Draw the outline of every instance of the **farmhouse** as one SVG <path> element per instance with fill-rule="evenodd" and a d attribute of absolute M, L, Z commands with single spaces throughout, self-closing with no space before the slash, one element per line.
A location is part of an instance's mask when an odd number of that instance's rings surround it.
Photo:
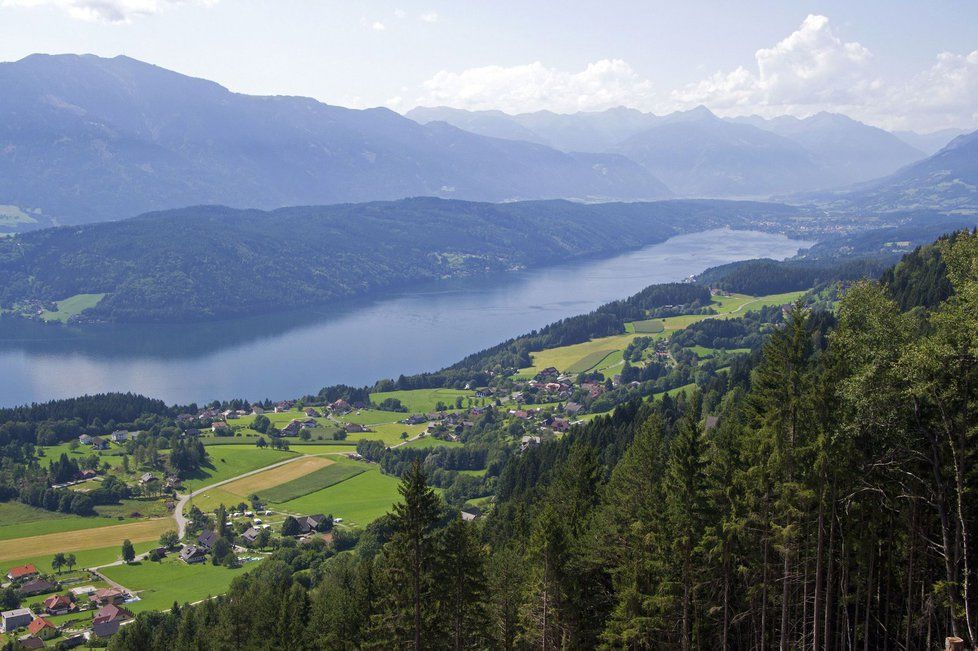
<path fill-rule="evenodd" d="M 58 588 L 57 584 L 42 578 L 38 578 L 27 582 L 21 585 L 18 590 L 21 596 L 25 597 L 38 595 L 54 591 Z"/>
<path fill-rule="evenodd" d="M 52 632 L 57 630 L 56 626 L 41 616 L 37 616 L 28 626 L 28 632 L 35 637 L 41 637 L 41 633 L 46 630 Z"/>
<path fill-rule="evenodd" d="M 220 538 L 220 536 L 217 532 L 210 530 L 202 533 L 198 536 L 197 541 L 198 545 L 207 549 L 212 549 Z"/>
<path fill-rule="evenodd" d="M 109 604 L 104 606 L 98 611 L 93 620 L 93 625 L 108 622 L 122 622 L 133 618 L 133 616 L 129 611 L 114 604 Z"/>
<path fill-rule="evenodd" d="M 33 636 L 28 636 L 17 641 L 20 648 L 31 650 L 45 648 L 45 643 L 41 638 Z"/>
<path fill-rule="evenodd" d="M 87 434 L 83 434 L 79 436 L 79 442 L 84 445 L 91 445 L 92 441 L 92 437 Z"/>
<path fill-rule="evenodd" d="M 311 407 L 307 407 L 304 412 L 308 417 L 313 418 L 323 416 L 316 409 Z"/>
<path fill-rule="evenodd" d="M 122 430 L 116 430 L 111 433 L 110 437 L 112 441 L 118 444 L 123 443 L 127 441 L 129 437 L 129 432 Z"/>
<path fill-rule="evenodd" d="M 109 443 L 103 439 L 97 436 L 92 438 L 91 443 L 92 448 L 96 450 L 107 450 L 109 447 Z"/>
<path fill-rule="evenodd" d="M 251 413 L 254 415 L 260 415 L 264 414 L 264 409 L 261 407 L 257 405 L 253 405 L 251 409 Z"/>
<path fill-rule="evenodd" d="M 185 563 L 190 564 L 203 563 L 206 559 L 206 551 L 202 548 L 192 545 L 188 545 L 180 552 L 180 557 Z"/>
<path fill-rule="evenodd" d="M 241 534 L 241 538 L 246 541 L 247 544 L 254 544 L 259 534 L 259 530 L 252 526 Z"/>
<path fill-rule="evenodd" d="M 477 514 L 465 511 L 461 511 L 460 514 L 463 521 L 473 521 L 478 517 Z"/>
<path fill-rule="evenodd" d="M 337 413 L 345 413 L 351 410 L 350 404 L 346 400 L 340 399 L 335 401 L 329 405 L 330 410 Z"/>
<path fill-rule="evenodd" d="M 31 610 L 27 608 L 21 608 L 0 613 L 0 632 L 10 632 L 22 627 L 27 626 L 33 619 L 33 614 Z"/>
<path fill-rule="evenodd" d="M 95 637 L 102 639 L 106 639 L 117 633 L 122 622 L 121 620 L 112 620 L 114 621 L 97 622 L 93 622 L 92 631 Z"/>
<path fill-rule="evenodd" d="M 360 433 L 370 431 L 362 425 L 355 423 L 348 423 L 344 425 L 344 430 L 348 433 Z"/>
<path fill-rule="evenodd" d="M 37 568 L 32 564 L 15 567 L 10 569 L 7 574 L 7 579 L 11 581 L 24 581 L 38 576 L 39 574 Z"/>
<path fill-rule="evenodd" d="M 222 421 L 214 421 L 211 426 L 211 430 L 214 434 L 221 430 L 225 430 L 229 429 L 228 425 Z"/>
<path fill-rule="evenodd" d="M 151 473 L 148 472 L 141 475 L 139 482 L 144 485 L 157 481 L 157 477 L 156 477 Z"/>
<path fill-rule="evenodd" d="M 540 444 L 540 436 L 531 436 L 527 435 L 522 437 L 521 444 L 521 453 L 532 447 Z"/>
<path fill-rule="evenodd" d="M 62 615 L 72 611 L 76 608 L 75 604 L 68 595 L 52 595 L 44 600 L 43 604 L 45 612 L 50 615 Z"/>
<path fill-rule="evenodd" d="M 90 600 L 97 605 L 103 606 L 121 603 L 129 596 L 127 592 L 120 588 L 111 587 L 97 590 L 90 596 Z"/>

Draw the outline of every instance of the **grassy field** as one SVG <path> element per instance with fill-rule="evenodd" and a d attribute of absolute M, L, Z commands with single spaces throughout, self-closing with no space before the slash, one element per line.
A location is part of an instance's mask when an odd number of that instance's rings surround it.
<path fill-rule="evenodd" d="M 652 336 L 657 339 L 666 338 L 673 332 L 684 329 L 693 323 L 712 318 L 736 318 L 750 310 L 772 305 L 788 304 L 803 296 L 804 291 L 756 297 L 744 295 L 719 296 L 714 298 L 712 306 L 718 313 L 714 315 L 685 315 L 625 323 L 626 334 L 600 338 L 577 344 L 532 353 L 533 366 L 519 370 L 518 377 L 531 377 L 544 368 L 552 366 L 563 372 L 574 373 L 584 370 L 613 371 L 621 362 L 620 357 L 611 357 L 612 352 L 621 353 L 636 336 Z M 639 332 L 642 327 L 656 328 L 655 332 Z M 645 326 L 651 322 L 660 324 Z M 594 361 L 603 352 L 603 357 Z"/>
<path fill-rule="evenodd" d="M 209 452 L 212 467 L 203 469 L 183 482 L 187 490 L 193 490 L 261 468 L 297 455 L 297 452 L 262 449 L 249 445 L 223 446 Z"/>
<path fill-rule="evenodd" d="M 332 465 L 333 461 L 323 457 L 311 456 L 300 459 L 232 482 L 221 486 L 223 490 L 246 497 L 252 494 L 287 483 Z"/>
<path fill-rule="evenodd" d="M 101 293 L 97 294 L 78 294 L 56 302 L 58 308 L 57 311 L 50 311 L 46 310 L 40 315 L 43 320 L 65 322 L 71 317 L 79 314 L 85 310 L 94 307 L 103 299 L 106 294 Z"/>
<path fill-rule="evenodd" d="M 434 411 L 438 402 L 442 402 L 449 407 L 454 408 L 456 399 L 461 396 L 464 400 L 469 397 L 475 398 L 475 391 L 440 388 L 438 389 L 423 389 L 372 393 L 370 397 L 373 403 L 378 404 L 388 398 L 397 398 L 411 412 L 417 413 Z"/>
<path fill-rule="evenodd" d="M 107 564 L 120 559 L 121 555 L 121 543 L 113 546 L 74 551 L 77 562 L 77 568 L 88 568 Z M 36 554 L 0 561 L 0 569 L 32 563 L 41 571 L 51 571 L 50 563 L 54 553 L 45 553 L 43 554 Z M 158 541 L 133 542 L 137 555 L 157 546 Z"/>
<path fill-rule="evenodd" d="M 717 349 L 696 345 L 698 346 L 689 346 L 685 349 L 693 352 L 702 359 L 709 358 L 724 352 L 732 354 L 749 353 L 751 349 L 747 348 L 725 349 Z"/>
<path fill-rule="evenodd" d="M 231 569 L 206 563 L 187 565 L 173 555 L 158 563 L 147 561 L 104 568 L 102 572 L 109 578 L 136 592 L 140 599 L 125 606 L 136 613 L 148 610 L 168 610 L 175 601 L 179 603 L 191 603 L 226 592 L 233 579 L 255 565 L 246 563 L 242 568 Z"/>
<path fill-rule="evenodd" d="M 120 524 L 118 519 L 107 517 L 85 517 L 58 513 L 36 508 L 14 501 L 0 503 L 0 541 L 42 535 L 110 526 Z"/>
<path fill-rule="evenodd" d="M 356 463 L 365 470 L 357 476 L 329 487 L 279 505 L 282 510 L 296 514 L 331 513 L 335 516 L 343 518 L 345 526 L 363 526 L 388 512 L 399 498 L 397 490 L 399 482 L 396 478 L 382 474 L 376 465 Z"/>
<path fill-rule="evenodd" d="M 283 503 L 335 485 L 363 473 L 365 469 L 360 465 L 347 462 L 330 464 L 305 475 L 258 492 L 259 496 L 268 502 L 277 503 Z"/>
<path fill-rule="evenodd" d="M 170 518 L 158 518 L 74 531 L 68 536 L 62 532 L 28 536 L 0 541 L 0 563 L 29 556 L 48 556 L 58 552 L 77 552 L 108 547 L 117 547 L 126 539 L 130 539 L 133 543 L 157 540 L 162 532 L 175 529 L 175 522 Z"/>
<path fill-rule="evenodd" d="M 563 371 L 589 356 L 601 352 L 606 356 L 612 351 L 623 350 L 637 336 L 634 332 L 620 335 L 600 338 L 578 344 L 557 348 L 543 350 L 532 354 L 533 366 L 520 371 L 520 375 L 534 375 L 543 369 L 551 366 Z"/>
<path fill-rule="evenodd" d="M 617 349 L 600 349 L 586 355 L 572 364 L 561 370 L 569 374 L 577 374 L 587 372 L 599 364 L 610 355 L 617 351 Z"/>
<path fill-rule="evenodd" d="M 413 447 L 426 448 L 442 446 L 445 447 L 462 447 L 463 443 L 455 441 L 447 441 L 430 436 L 425 436 L 421 438 L 413 440 L 405 444 L 408 447 Z"/>
<path fill-rule="evenodd" d="M 632 322 L 626 324 L 626 331 L 641 334 L 653 334 L 662 332 L 664 329 L 663 319 L 659 318 L 645 320 Z"/>

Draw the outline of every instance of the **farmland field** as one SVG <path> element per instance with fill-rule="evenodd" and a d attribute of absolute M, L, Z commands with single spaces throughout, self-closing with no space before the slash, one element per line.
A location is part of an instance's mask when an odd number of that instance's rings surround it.
<path fill-rule="evenodd" d="M 397 398 L 410 412 L 417 413 L 434 411 L 438 402 L 443 402 L 446 406 L 454 408 L 456 399 L 460 397 L 464 398 L 475 397 L 474 391 L 461 390 L 444 388 L 437 389 L 424 389 L 384 392 L 371 393 L 371 401 L 377 404 L 388 398 Z"/>
<path fill-rule="evenodd" d="M 226 592 L 233 579 L 255 565 L 247 564 L 240 568 L 232 569 L 207 563 L 188 565 L 178 560 L 174 554 L 165 560 L 158 563 L 147 561 L 109 567 L 100 570 L 109 578 L 136 592 L 140 599 L 125 606 L 136 613 L 148 610 L 167 610 L 174 602 L 191 603 Z"/>
<path fill-rule="evenodd" d="M 334 462 L 326 458 L 315 456 L 310 456 L 252 475 L 237 480 L 221 486 L 222 490 L 245 497 L 296 479 L 309 474 L 333 464 Z"/>
<path fill-rule="evenodd" d="M 331 464 L 292 480 L 264 490 L 257 491 L 259 496 L 268 502 L 277 503 L 286 502 L 319 490 L 327 488 L 356 476 L 365 471 L 362 465 L 345 462 L 337 463 L 330 462 Z"/>
<path fill-rule="evenodd" d="M 663 332 L 664 328 L 663 319 L 659 318 L 645 320 L 632 322 L 626 325 L 626 331 L 642 334 L 651 334 Z"/>
<path fill-rule="evenodd" d="M 217 449 L 209 451 L 210 460 L 212 467 L 202 469 L 183 482 L 187 490 L 193 490 L 273 464 L 291 457 L 296 456 L 296 452 L 267 449 L 260 449 L 254 446 L 243 445 L 239 446 L 222 446 Z"/>
<path fill-rule="evenodd" d="M 577 374 L 586 372 L 592 369 L 610 355 L 616 351 L 616 349 L 602 349 L 590 353 L 586 355 L 572 364 L 561 370 L 569 374 Z"/>
<path fill-rule="evenodd" d="M 366 470 L 357 476 L 332 486 L 306 495 L 279 505 L 282 510 L 296 514 L 331 513 L 335 516 L 343 518 L 344 524 L 352 526 L 363 526 L 391 510 L 392 506 L 399 498 L 397 490 L 399 482 L 396 478 L 382 474 L 376 465 L 356 464 Z"/>
<path fill-rule="evenodd" d="M 534 363 L 532 367 L 521 370 L 521 375 L 534 375 L 543 369 L 552 366 L 561 371 L 565 371 L 569 367 L 591 354 L 603 351 L 605 356 L 611 351 L 624 349 L 637 335 L 633 333 L 604 337 L 573 345 L 539 351 L 531 354 Z"/>
<path fill-rule="evenodd" d="M 14 501 L 0 502 L 0 541 L 5 540 L 55 533 L 103 527 L 120 524 L 117 519 L 106 517 L 85 517 L 58 513 L 33 507 Z"/>
<path fill-rule="evenodd" d="M 68 535 L 61 533 L 51 533 L 4 540 L 0 541 L 0 562 L 36 555 L 46 556 L 59 552 L 75 552 L 112 546 L 118 547 L 125 539 L 129 539 L 134 543 L 139 542 L 156 541 L 162 532 L 175 529 L 174 521 L 169 518 L 157 518 L 128 523 L 80 530 Z"/>
<path fill-rule="evenodd" d="M 418 439 L 406 443 L 406 447 L 416 447 L 423 448 L 443 446 L 446 447 L 460 447 L 464 444 L 460 442 L 452 441 L 448 441 L 436 438 L 432 436 L 425 436 Z"/>
<path fill-rule="evenodd" d="M 103 299 L 106 294 L 100 293 L 98 294 L 78 294 L 56 302 L 58 310 L 53 312 L 46 310 L 40 315 L 43 320 L 65 322 L 71 317 L 79 314 L 85 310 L 94 307 Z"/>

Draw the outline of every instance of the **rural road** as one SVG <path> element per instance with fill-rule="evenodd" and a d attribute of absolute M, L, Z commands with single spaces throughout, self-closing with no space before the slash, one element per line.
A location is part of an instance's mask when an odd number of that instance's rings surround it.
<path fill-rule="evenodd" d="M 176 504 L 173 515 L 175 521 L 177 525 L 177 532 L 180 539 L 184 537 L 187 525 L 187 521 L 183 513 L 185 505 L 195 496 L 215 488 L 243 478 L 273 469 L 301 459 L 317 455 L 300 454 L 301 455 L 247 472 L 240 475 L 217 482 L 180 496 Z"/>

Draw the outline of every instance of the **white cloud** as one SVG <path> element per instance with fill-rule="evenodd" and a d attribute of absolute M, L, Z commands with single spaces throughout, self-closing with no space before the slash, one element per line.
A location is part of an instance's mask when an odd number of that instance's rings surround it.
<path fill-rule="evenodd" d="M 846 42 L 836 34 L 827 17 L 819 15 L 809 15 L 797 30 L 773 46 L 756 51 L 754 69 L 739 67 L 729 72 L 718 72 L 700 81 L 674 91 L 671 96 L 678 106 L 704 104 L 721 111 L 737 112 L 737 109 L 764 114 L 822 110 L 826 108 L 865 104 L 868 98 L 879 93 L 881 82 L 873 76 L 871 68 L 872 53 L 858 42 Z"/>
<path fill-rule="evenodd" d="M 944 52 L 938 55 L 935 63 L 928 69 L 916 75 L 906 82 L 898 86 L 890 93 L 888 105 L 903 111 L 905 116 L 895 124 L 902 127 L 909 125 L 922 124 L 931 129 L 953 126 L 978 126 L 978 49 L 966 55 Z"/>
<path fill-rule="evenodd" d="M 439 13 L 432 11 L 421 15 L 420 18 L 423 22 L 430 23 L 434 23 L 438 22 L 439 18 Z"/>
<path fill-rule="evenodd" d="M 385 24 L 379 21 L 373 21 L 370 28 L 376 31 L 384 31 L 386 28 Z"/>
<path fill-rule="evenodd" d="M 128 22 L 137 17 L 157 14 L 169 7 L 185 4 L 212 5 L 219 0 L 0 0 L 0 7 L 35 7 L 52 6 L 60 9 L 72 17 L 83 20 L 116 23 Z"/>
<path fill-rule="evenodd" d="M 407 12 L 405 10 L 401 9 L 395 9 L 394 12 L 394 16 L 399 19 L 403 19 L 407 16 Z"/>
<path fill-rule="evenodd" d="M 604 59 L 590 64 L 582 71 L 570 72 L 550 68 L 539 62 L 508 67 L 490 66 L 468 69 L 461 72 L 440 71 L 423 84 L 423 94 L 417 99 L 416 104 L 429 106 L 442 105 L 473 110 L 498 109 L 509 112 L 521 112 L 543 110 L 566 112 L 601 110 L 623 105 L 648 109 L 652 108 L 652 87 L 649 81 L 640 77 L 625 61 Z"/>

